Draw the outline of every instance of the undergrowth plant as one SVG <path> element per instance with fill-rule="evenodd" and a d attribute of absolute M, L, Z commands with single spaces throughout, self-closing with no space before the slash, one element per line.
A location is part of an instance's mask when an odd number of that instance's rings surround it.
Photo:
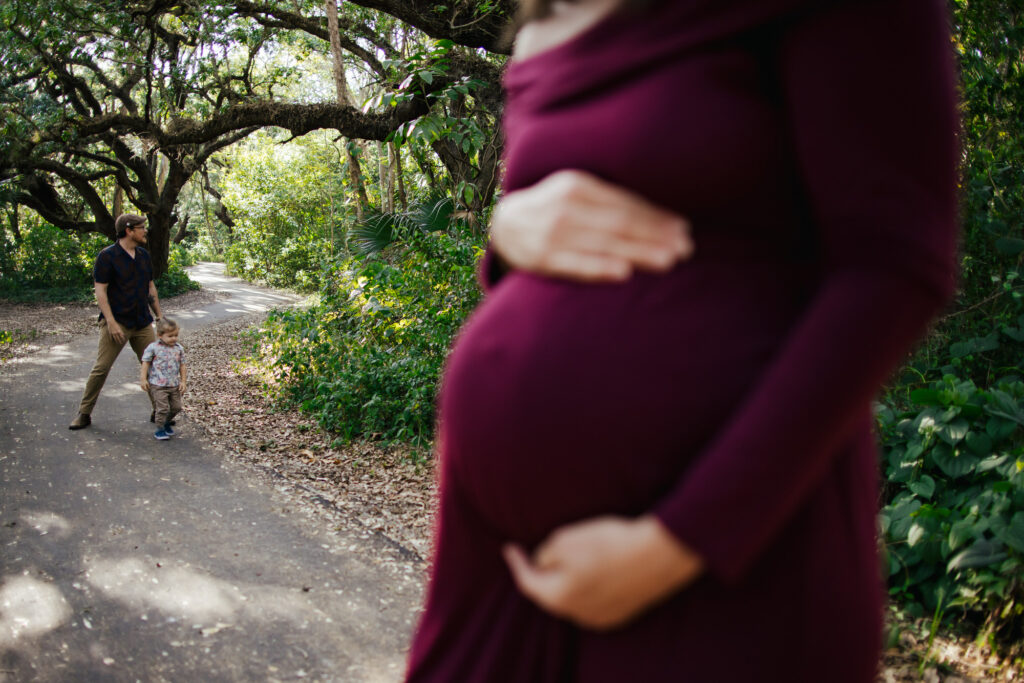
<path fill-rule="evenodd" d="M 184 248 L 176 244 L 172 244 L 169 252 L 168 265 L 167 271 L 155 281 L 161 298 L 167 298 L 190 291 L 200 289 L 200 285 L 189 277 L 184 267 L 195 264 L 197 259 Z"/>
<path fill-rule="evenodd" d="M 948 375 L 930 386 L 911 392 L 914 408 L 900 415 L 884 405 L 877 414 L 885 447 L 884 465 L 886 476 L 885 503 L 879 518 L 887 549 L 890 594 L 917 616 L 935 615 L 937 621 L 954 613 L 976 623 L 983 634 L 1013 639 L 1024 629 L 1024 381 L 1012 377 L 984 391 L 970 381 Z"/>
<path fill-rule="evenodd" d="M 347 441 L 355 439 L 400 440 L 420 447 L 433 437 L 434 401 L 441 370 L 454 334 L 479 298 L 474 268 L 483 247 L 483 238 L 467 230 L 453 233 L 412 231 L 382 252 L 343 258 L 331 264 L 324 274 L 319 303 L 305 310 L 273 312 L 255 339 L 256 360 L 272 374 L 271 388 L 316 417 L 320 425 Z"/>
<path fill-rule="evenodd" d="M 20 240 L 10 240 L 9 236 L 3 236 L 7 242 L 0 241 L 0 267 L 0 298 L 21 302 L 48 302 L 92 301 L 94 296 L 93 267 L 97 254 L 112 243 L 107 237 L 96 233 L 81 234 L 61 229 L 47 223 L 40 222 L 27 228 Z M 160 295 L 164 298 L 199 288 L 198 284 L 189 279 L 183 267 L 196 262 L 181 245 L 171 245 L 167 271 L 156 281 Z"/>

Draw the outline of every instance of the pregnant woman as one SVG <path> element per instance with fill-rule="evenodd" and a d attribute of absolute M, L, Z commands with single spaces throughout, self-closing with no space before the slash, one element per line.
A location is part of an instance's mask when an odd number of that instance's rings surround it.
<path fill-rule="evenodd" d="M 440 398 L 441 508 L 428 602 L 411 650 L 408 678 L 414 681 L 872 681 L 879 651 L 882 589 L 876 552 L 877 466 L 869 401 L 953 292 L 955 225 L 955 114 L 950 48 L 942 0 L 654 0 L 642 3 L 583 0 L 573 4 L 541 3 L 521 32 L 507 78 L 505 198 L 497 210 L 485 273 L 488 295 L 458 338 L 448 364 Z M 689 219 L 692 252 L 680 218 Z"/>

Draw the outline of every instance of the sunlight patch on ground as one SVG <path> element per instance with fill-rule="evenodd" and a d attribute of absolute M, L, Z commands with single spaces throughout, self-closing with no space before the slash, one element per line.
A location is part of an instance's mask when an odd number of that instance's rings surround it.
<path fill-rule="evenodd" d="M 225 582 L 204 575 L 185 567 L 165 567 L 156 562 L 145 563 L 138 559 L 98 560 L 87 564 L 87 580 L 95 587 L 109 596 L 142 612 L 155 608 L 167 614 L 201 622 L 207 622 L 228 617 L 239 609 L 245 598 L 237 588 Z"/>
<path fill-rule="evenodd" d="M 71 609 L 58 588 L 53 585 L 28 576 L 8 576 L 0 588 L 0 647 L 12 645 L 22 638 L 39 636 L 57 628 L 71 617 Z"/>
<path fill-rule="evenodd" d="M 141 398 L 147 396 L 137 381 L 122 383 L 113 387 L 109 385 L 104 390 L 104 395 L 119 396 L 135 396 Z"/>
<path fill-rule="evenodd" d="M 403 661 L 388 660 L 384 658 L 366 656 L 361 663 L 350 665 L 346 671 L 343 680 L 360 681 L 364 683 L 387 683 L 401 680 L 405 665 Z"/>
<path fill-rule="evenodd" d="M 68 344 L 61 344 L 50 347 L 48 354 L 51 360 L 55 358 L 62 359 L 79 360 L 79 357 Z"/>
<path fill-rule="evenodd" d="M 106 595 L 144 614 L 153 608 L 167 615 L 197 623 L 215 625 L 216 630 L 231 627 L 231 622 L 238 619 L 267 620 L 288 620 L 301 627 L 312 621 L 323 621 L 328 617 L 312 603 L 310 597 L 295 590 L 279 586 L 250 585 L 241 588 L 226 581 L 208 576 L 192 568 L 158 560 L 120 559 L 87 560 L 86 580 Z"/>
<path fill-rule="evenodd" d="M 184 311 L 178 312 L 173 316 L 176 321 L 183 322 L 195 322 L 211 316 L 210 312 L 203 310 L 195 310 L 191 311 Z"/>
<path fill-rule="evenodd" d="M 85 378 L 69 381 L 64 381 L 54 382 L 49 385 L 51 389 L 55 389 L 59 391 L 73 393 L 81 393 L 85 384 Z"/>
<path fill-rule="evenodd" d="M 64 518 L 54 513 L 42 511 L 39 512 L 27 510 L 21 512 L 21 521 L 26 525 L 36 530 L 42 535 L 46 535 L 52 533 L 56 536 L 63 538 L 69 533 L 71 526 L 69 522 Z"/>

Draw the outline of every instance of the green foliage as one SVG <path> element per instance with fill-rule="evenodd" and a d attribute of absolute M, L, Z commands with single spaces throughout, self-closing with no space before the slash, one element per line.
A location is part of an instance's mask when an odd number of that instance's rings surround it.
<path fill-rule="evenodd" d="M 348 239 L 349 247 L 356 252 L 365 255 L 381 252 L 394 242 L 401 239 L 407 240 L 417 232 L 424 233 L 447 230 L 452 221 L 456 203 L 449 197 L 435 194 L 424 201 L 415 203 L 408 212 L 391 214 L 385 213 L 374 213 L 350 229 Z M 467 227 L 460 222 L 458 227 L 463 228 Z"/>
<path fill-rule="evenodd" d="M 186 179 L 209 155 L 237 137 L 237 133 L 220 131 L 172 151 L 155 132 L 210 119 L 228 101 L 234 103 L 239 71 L 246 68 L 246 93 L 259 97 L 292 74 L 267 67 L 254 70 L 245 53 L 254 61 L 272 33 L 222 8 L 144 7 L 137 3 L 116 3 L 88 0 L 53 0 L 44 4 L 30 0 L 5 0 L 0 13 L 0 177 L 10 182 L 1 202 L 18 204 L 61 228 L 113 236 L 115 185 L 123 191 L 124 210 L 143 211 L 150 217 L 150 249 L 157 274 L 165 270 L 170 226 L 166 220 Z M 128 115 L 131 120 L 117 125 L 95 124 L 103 116 Z"/>
<path fill-rule="evenodd" d="M 195 264 L 196 258 L 180 245 L 174 244 L 170 251 L 167 271 L 163 275 L 156 279 L 156 284 L 160 298 L 167 298 L 193 290 L 199 290 L 201 285 L 190 279 L 183 267 Z"/>
<path fill-rule="evenodd" d="M 941 617 L 956 613 L 1005 638 L 1018 637 L 1024 628 L 1022 578 L 1024 555 L 1024 427 L 1024 385 L 1017 378 L 1024 353 L 1024 307 L 1021 275 L 1024 252 L 1024 98 L 1024 7 L 1008 0 L 952 1 L 951 5 L 961 81 L 963 162 L 960 170 L 963 225 L 961 292 L 955 309 L 945 317 L 888 394 L 880 417 L 886 452 L 887 489 L 881 520 L 889 550 L 890 590 L 908 609 Z"/>
<path fill-rule="evenodd" d="M 879 420 L 885 445 L 886 497 L 880 520 L 888 551 L 890 593 L 919 612 L 942 616 L 954 608 L 976 620 L 992 633 L 1019 634 L 1024 627 L 1024 383 L 1017 379 L 1002 381 L 989 390 L 979 390 L 974 383 L 948 375 L 938 382 L 911 393 L 916 409 L 898 416 L 887 406 L 880 411 Z"/>
<path fill-rule="evenodd" d="M 92 272 L 96 255 L 111 243 L 104 237 L 94 233 L 85 234 L 64 230 L 38 220 L 34 222 L 26 221 L 21 240 L 14 240 L 9 234 L 0 237 L 5 243 L 1 244 L 0 297 L 15 301 L 92 301 L 94 294 Z M 194 258 L 182 247 L 174 244 L 169 259 L 168 271 L 156 281 L 161 297 L 167 297 L 200 288 L 198 284 L 189 279 L 182 267 L 194 263 Z"/>
<path fill-rule="evenodd" d="M 314 140 L 305 140 L 289 145 L 274 145 L 271 136 L 256 136 L 255 143 L 234 149 L 230 159 L 231 171 L 224 176 L 224 201 L 236 223 L 225 257 L 229 272 L 246 279 L 304 291 L 315 291 L 320 285 L 322 264 L 334 254 L 344 231 L 340 227 L 348 214 L 338 198 L 341 194 L 341 174 L 328 156 L 328 149 Z"/>
<path fill-rule="evenodd" d="M 397 439 L 421 445 L 432 437 L 435 393 L 444 360 L 457 329 L 480 297 L 475 279 L 475 263 L 482 251 L 482 239 L 471 233 L 448 233 L 413 231 L 399 244 L 379 254 L 342 258 L 328 267 L 318 304 L 308 309 L 272 313 L 257 340 L 257 361 L 265 367 L 272 367 L 279 391 L 344 439 Z"/>
<path fill-rule="evenodd" d="M 331 252 L 330 244 L 320 239 L 307 239 L 305 235 L 290 236 L 274 239 L 250 233 L 229 247 L 226 253 L 225 262 L 230 273 L 251 281 L 262 282 L 269 285 L 305 291 L 316 290 L 323 257 Z"/>
<path fill-rule="evenodd" d="M 169 267 L 179 268 L 179 269 L 194 265 L 201 259 L 192 251 L 184 246 L 172 243 L 170 247 L 169 256 Z"/>
<path fill-rule="evenodd" d="M 16 301 L 35 301 L 39 300 L 62 301 L 89 300 L 93 294 L 92 268 L 96 254 L 110 243 L 107 239 L 94 233 L 83 234 L 66 231 L 40 221 L 25 223 L 21 240 L 14 240 L 10 235 L 4 235 L 5 244 L 0 245 L 4 255 L 0 263 L 4 268 L 0 273 L 0 296 Z"/>
<path fill-rule="evenodd" d="M 961 195 L 964 230 L 961 281 L 962 291 L 957 311 L 943 320 L 927 349 L 923 366 L 940 367 L 950 363 L 958 374 L 986 386 L 1002 373 L 1001 367 L 1019 363 L 1021 345 L 1008 344 L 1024 310 L 1021 300 L 1024 284 L 1020 277 L 1024 259 L 1024 53 L 1024 5 L 1006 0 L 952 0 L 951 5 L 961 81 L 963 162 Z M 953 351 L 953 359 L 936 357 L 935 348 Z"/>
<path fill-rule="evenodd" d="M 898 380 L 889 390 L 886 400 L 903 408 L 909 407 L 911 392 L 924 387 L 950 373 L 969 379 L 982 386 L 991 385 L 997 378 L 1019 371 L 1019 366 L 1024 355 L 1024 302 L 1017 284 L 1019 277 L 1017 269 L 1010 269 L 1001 283 L 1001 288 L 987 304 L 992 304 L 991 316 L 966 320 L 973 310 L 954 312 L 945 318 L 905 368 Z"/>

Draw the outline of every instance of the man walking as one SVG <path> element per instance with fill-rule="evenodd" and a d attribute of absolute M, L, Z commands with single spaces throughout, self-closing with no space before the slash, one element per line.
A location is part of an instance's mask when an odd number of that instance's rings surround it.
<path fill-rule="evenodd" d="M 91 414 L 110 370 L 127 341 L 140 360 L 145 349 L 155 338 L 150 307 L 159 321 L 161 314 L 157 291 L 153 279 L 153 270 L 149 253 L 143 247 L 147 242 L 146 217 L 133 214 L 122 214 L 115 221 L 117 242 L 99 252 L 94 267 L 94 283 L 96 299 L 100 309 L 100 335 L 96 361 L 88 378 L 77 416 L 68 427 L 74 431 L 91 425 Z"/>

